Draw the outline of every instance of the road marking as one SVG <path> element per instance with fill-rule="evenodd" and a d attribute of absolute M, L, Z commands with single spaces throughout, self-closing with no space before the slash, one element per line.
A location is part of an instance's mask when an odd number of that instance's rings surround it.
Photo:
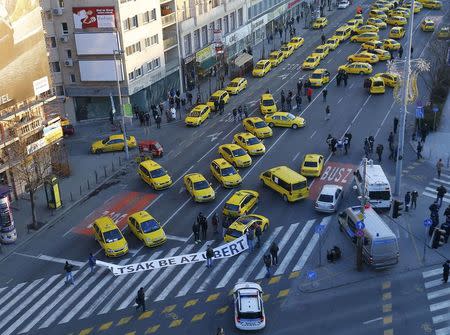
<path fill-rule="evenodd" d="M 215 277 L 225 265 L 230 258 L 223 258 L 225 259 L 220 259 L 216 265 L 214 266 L 213 270 L 210 274 L 202 283 L 196 293 L 204 292 Z"/>
<path fill-rule="evenodd" d="M 210 137 L 211 138 L 211 142 L 213 142 L 224 132 L 222 131 L 218 132 L 205 136 L 207 137 Z M 198 137 L 200 137 L 199 135 Z"/>
<path fill-rule="evenodd" d="M 191 306 L 195 306 L 198 302 L 199 299 L 192 299 L 188 301 L 187 301 L 184 306 L 184 308 L 191 307 Z"/>
<path fill-rule="evenodd" d="M 146 210 L 157 202 L 164 194 L 165 193 L 162 193 L 158 195 L 149 205 L 144 208 L 144 210 Z"/>
<path fill-rule="evenodd" d="M 172 184 L 174 185 L 189 172 L 194 166 L 195 165 L 191 165 L 176 181 Z"/>
<path fill-rule="evenodd" d="M 382 127 L 388 116 L 389 116 L 392 109 L 395 103 L 395 100 L 391 105 L 387 113 L 382 121 L 375 134 L 374 138 L 376 139 L 376 138 Z"/>
<path fill-rule="evenodd" d="M 449 295 L 450 293 L 450 288 L 446 288 L 444 289 L 438 290 L 427 294 L 428 301 L 429 300 L 434 299 L 445 295 Z"/>
<path fill-rule="evenodd" d="M 298 157 L 300 154 L 300 152 L 299 152 L 293 157 L 292 161 L 295 161 Z"/>
<path fill-rule="evenodd" d="M 130 317 L 124 317 L 119 320 L 116 325 L 117 326 L 119 326 L 129 323 L 129 322 L 132 318 L 132 316 L 128 316 Z"/>
<path fill-rule="evenodd" d="M 315 130 L 310 137 L 310 139 L 316 134 L 317 130 Z"/>
<path fill-rule="evenodd" d="M 216 143 L 213 147 L 204 154 L 197 162 L 198 163 L 210 153 L 213 149 L 219 145 L 219 143 Z"/>
<path fill-rule="evenodd" d="M 337 53 L 339 54 L 342 50 L 343 49 L 338 49 Z"/>
<path fill-rule="evenodd" d="M 392 304 L 385 304 L 382 306 L 383 312 L 384 313 L 388 313 L 392 312 Z"/>
<path fill-rule="evenodd" d="M 161 313 L 163 314 L 167 314 L 172 312 L 176 307 L 176 304 L 171 305 L 167 306 L 166 306 Z"/>
<path fill-rule="evenodd" d="M 46 255 L 42 255 L 37 256 L 25 254 L 24 253 L 14 252 L 14 254 L 15 254 L 26 257 L 43 260 L 46 261 L 57 262 L 55 263 L 65 264 L 66 262 L 67 261 L 72 264 L 78 267 L 81 267 L 85 265 L 87 263 L 72 260 L 59 258 Z"/>
<path fill-rule="evenodd" d="M 223 306 L 225 307 L 222 307 L 218 309 L 217 308 L 216 315 L 218 314 L 222 314 L 226 313 L 229 308 L 228 306 Z"/>
<path fill-rule="evenodd" d="M 113 322 L 111 321 L 112 322 L 108 322 L 103 324 L 99 327 L 99 331 L 103 331 L 107 330 L 112 326 Z"/>
<path fill-rule="evenodd" d="M 383 293 L 382 298 L 383 302 L 384 301 L 392 299 L 392 296 L 391 292 L 385 292 L 387 293 Z"/>
<path fill-rule="evenodd" d="M 276 277 L 271 277 L 268 284 L 271 285 L 271 284 L 275 284 L 279 282 L 281 278 L 281 276 L 274 276 Z"/>
<path fill-rule="evenodd" d="M 169 328 L 173 328 L 178 327 L 180 326 L 183 320 L 184 319 L 178 319 L 173 321 L 172 321 L 169 326 Z"/>
<path fill-rule="evenodd" d="M 422 274 L 424 279 L 434 276 L 443 274 L 442 273 L 442 269 L 438 268 L 437 269 L 433 269 L 428 271 L 423 272 Z"/>
<path fill-rule="evenodd" d="M 342 97 L 338 100 L 337 104 L 339 104 L 343 99 L 343 97 Z"/>
<path fill-rule="evenodd" d="M 177 213 L 181 210 L 190 202 L 191 202 L 191 198 L 189 198 L 172 214 L 162 225 L 162 227 L 165 227 L 166 224 L 170 222 Z"/>
<path fill-rule="evenodd" d="M 220 293 L 217 293 L 209 295 L 207 299 L 206 298 L 206 302 L 209 302 L 217 300 L 220 295 Z"/>
<path fill-rule="evenodd" d="M 432 317 L 433 324 L 442 323 L 440 322 L 449 321 L 450 319 L 450 313 L 446 313 L 446 314 L 439 315 L 434 317 Z"/>
<path fill-rule="evenodd" d="M 281 298 L 286 297 L 289 293 L 290 289 L 283 289 L 285 290 L 280 290 L 277 296 L 277 298 Z"/>
<path fill-rule="evenodd" d="M 155 333 L 160 327 L 159 323 L 158 325 L 153 325 L 155 326 L 150 327 L 146 330 L 145 334 L 148 334 Z"/>
<path fill-rule="evenodd" d="M 91 327 L 92 328 L 87 328 L 80 331 L 78 335 L 88 335 L 92 332 L 93 328 Z"/>
<path fill-rule="evenodd" d="M 141 320 L 149 318 L 154 314 L 154 310 L 149 310 L 151 311 L 146 311 L 139 316 L 138 319 L 139 320 Z"/>
<path fill-rule="evenodd" d="M 379 317 L 374 319 L 372 319 L 364 322 L 362 323 L 366 325 L 374 322 L 383 320 L 383 317 Z"/>
<path fill-rule="evenodd" d="M 222 136 L 222 140 L 224 140 L 232 133 L 237 129 L 235 128 L 237 128 L 242 124 L 238 123 L 234 128 L 223 137 Z"/>
<path fill-rule="evenodd" d="M 201 321 L 204 317 L 206 313 L 204 312 L 205 313 L 201 313 L 194 315 L 191 321 L 192 322 Z"/>
<path fill-rule="evenodd" d="M 189 238 L 182 237 L 168 234 L 166 234 L 166 238 L 172 240 L 180 241 L 183 242 L 187 242 Z"/>

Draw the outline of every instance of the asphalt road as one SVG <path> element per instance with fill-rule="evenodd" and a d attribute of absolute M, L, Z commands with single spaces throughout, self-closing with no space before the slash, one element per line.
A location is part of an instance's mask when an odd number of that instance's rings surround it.
<path fill-rule="evenodd" d="M 320 64 L 332 73 L 334 80 L 328 86 L 327 103 L 322 101 L 321 89 L 315 89 L 312 103 L 307 104 L 304 96 L 302 112 L 293 111 L 306 119 L 306 127 L 299 130 L 275 128 L 273 137 L 265 140 L 266 154 L 254 159 L 251 167 L 239 169 L 244 181 L 239 189 L 250 189 L 260 192 L 260 201 L 254 212 L 270 218 L 270 230 L 264 234 L 264 246 L 251 254 L 245 253 L 233 259 L 217 262 L 213 269 L 207 271 L 203 264 L 141 273 L 133 276 L 113 277 L 107 270 L 99 269 L 91 275 L 85 264 L 89 252 L 96 253 L 98 259 L 123 264 L 204 250 L 205 245 L 194 245 L 191 236 L 191 226 L 200 210 L 209 217 L 215 212 L 221 212 L 224 202 L 236 189 L 227 190 L 218 185 L 209 172 L 209 162 L 218 157 L 217 146 L 231 142 L 234 133 L 243 130 L 242 124 L 233 122 L 230 112 L 237 105 L 248 103 L 252 115 L 260 115 L 257 105 L 260 95 L 268 89 L 279 99 L 281 90 L 296 92 L 296 83 L 299 77 L 307 78 L 309 72 L 300 70 L 300 64 L 319 43 L 320 32 L 309 31 L 304 35 L 306 43 L 288 59 L 262 79 L 249 78 L 248 89 L 236 97 L 232 97 L 226 107 L 227 115 L 213 117 L 199 128 L 186 128 L 181 121 L 167 125 L 155 136 L 165 147 L 167 154 L 159 161 L 172 175 L 175 184 L 166 191 L 154 192 L 138 178 L 134 166 L 75 209 L 63 220 L 2 263 L 0 272 L 5 302 L 0 304 L 0 315 L 22 301 L 22 306 L 0 322 L 1 333 L 59 334 L 75 332 L 114 334 L 127 332 L 176 334 L 211 333 L 219 323 L 225 327 L 228 334 L 234 334 L 229 291 L 238 279 L 261 281 L 267 294 L 268 334 L 293 334 L 298 327 L 314 334 L 342 334 L 347 328 L 357 335 L 362 323 L 371 335 L 393 327 L 383 319 L 393 313 L 382 314 L 384 284 L 396 271 L 376 275 L 373 281 L 350 285 L 349 279 L 373 278 L 373 273 L 368 268 L 359 276 L 352 267 L 353 250 L 337 231 L 335 218 L 314 212 L 312 204 L 321 185 L 328 182 L 339 183 L 346 188 L 342 207 L 357 204 L 355 193 L 351 191 L 351 170 L 359 164 L 363 154 L 363 138 L 372 135 L 387 148 L 386 141 L 394 117 L 398 111 L 389 88 L 384 95 L 370 96 L 363 87 L 364 76 L 350 76 L 348 87 L 336 87 L 335 76 L 338 66 L 346 63 L 347 56 L 357 51 L 360 45 L 344 42 Z M 297 171 L 306 153 L 321 153 L 328 159 L 322 179 L 310 180 L 311 198 L 292 204 L 286 203 L 273 191 L 263 188 L 258 176 L 261 172 L 278 165 L 287 165 Z M 341 275 L 342 287 L 334 291 L 324 289 L 334 286 L 326 281 L 319 283 L 320 292 L 303 294 L 304 272 L 317 265 L 317 242 L 315 226 L 326 223 L 327 244 L 337 243 L 347 249 L 349 256 L 345 262 L 348 278 Z M 89 224 L 100 215 L 111 215 L 123 230 L 131 250 L 128 256 L 114 260 L 105 258 L 89 232 Z M 164 246 L 150 250 L 142 246 L 126 227 L 126 215 L 145 208 L 162 223 L 170 239 Z M 184 190 L 181 177 L 189 172 L 199 172 L 212 182 L 217 193 L 215 202 L 196 205 Z M 276 279 L 270 281 L 263 279 L 262 256 L 273 239 L 280 245 L 281 264 L 275 270 Z M 325 141 L 328 133 L 340 138 L 348 130 L 354 135 L 348 156 L 330 156 Z M 430 35 L 416 29 L 424 16 L 443 14 L 426 10 L 415 17 L 414 52 L 418 54 L 426 47 Z M 140 286 L 145 287 L 151 312 L 140 316 L 132 310 L 135 293 Z M 73 288 L 64 288 L 62 270 L 65 259 L 73 260 L 80 267 L 75 276 L 76 284 Z M 353 8 L 334 13 L 324 34 L 328 36 L 343 22 L 353 16 Z M 408 255 L 398 268 L 417 265 L 419 261 L 405 233 L 404 245 Z M 215 246 L 222 242 L 209 230 L 208 239 Z M 386 62 L 374 65 L 374 73 L 386 71 Z M 331 120 L 325 121 L 325 108 L 328 103 L 331 109 Z M 393 173 L 393 162 L 385 164 L 389 175 Z M 413 307 L 418 311 L 427 312 L 426 304 Z M 413 275 L 419 286 L 422 279 L 419 272 Z M 403 313 L 414 306 L 404 304 Z M 384 321 L 369 321 L 379 317 Z M 387 36 L 388 29 L 379 33 Z"/>

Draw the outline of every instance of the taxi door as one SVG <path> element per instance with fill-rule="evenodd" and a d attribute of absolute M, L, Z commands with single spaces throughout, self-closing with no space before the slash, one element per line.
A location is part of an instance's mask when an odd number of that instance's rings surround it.
<path fill-rule="evenodd" d="M 138 172 L 141 177 L 145 183 L 151 184 L 150 175 L 146 168 L 141 165 L 140 164 Z"/>
<path fill-rule="evenodd" d="M 213 175 L 218 179 L 220 179 L 221 175 L 220 177 L 220 168 L 214 161 L 211 165 L 211 169 L 210 169 Z"/>
<path fill-rule="evenodd" d="M 227 148 L 223 148 L 223 155 L 225 159 L 226 160 L 228 161 L 233 160 L 233 156 L 231 151 Z"/>
<path fill-rule="evenodd" d="M 101 231 L 95 222 L 93 225 L 94 230 L 94 234 L 95 238 L 99 243 L 102 248 L 104 249 L 105 247 L 105 243 L 102 232 Z"/>
<path fill-rule="evenodd" d="M 328 83 L 330 80 L 330 72 L 328 71 L 324 71 L 322 75 L 322 79 L 323 83 L 324 84 Z"/>

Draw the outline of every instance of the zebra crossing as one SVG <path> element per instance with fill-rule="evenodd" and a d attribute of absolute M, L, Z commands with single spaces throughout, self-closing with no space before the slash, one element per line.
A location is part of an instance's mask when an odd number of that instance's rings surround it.
<path fill-rule="evenodd" d="M 450 321 L 450 314 L 448 310 L 450 306 L 450 287 L 442 281 L 442 274 L 443 270 L 440 266 L 439 268 L 434 269 L 423 272 L 422 275 L 425 281 L 424 284 L 427 294 L 427 298 L 430 304 L 429 308 L 432 315 L 432 321 L 435 331 L 435 335 L 450 335 L 450 326 L 448 326 L 448 321 Z"/>
<path fill-rule="evenodd" d="M 250 252 L 246 251 L 233 258 L 226 258 L 215 261 L 213 267 L 209 269 L 202 263 L 194 263 L 115 277 L 105 268 L 98 267 L 93 274 L 85 264 L 75 274 L 75 285 L 65 285 L 63 274 L 54 275 L 48 278 L 42 278 L 8 287 L 0 287 L 0 291 L 3 295 L 0 301 L 0 334 L 5 335 L 27 333 L 36 328 L 42 329 L 76 320 L 129 308 L 134 305 L 135 296 L 139 286 L 144 288 L 149 301 L 161 302 L 169 298 L 183 297 L 189 294 L 201 293 L 230 286 L 239 281 L 256 280 L 264 277 L 265 269 L 262 259 L 274 240 L 278 245 L 280 263 L 275 269 L 275 275 L 281 275 L 288 272 L 301 271 L 315 248 L 319 237 L 313 228 L 320 224 L 326 228 L 333 216 L 324 217 L 272 228 L 264 234 L 261 248 Z M 123 265 L 179 255 L 205 251 L 209 243 L 214 247 L 222 242 L 216 241 L 208 241 L 201 246 L 188 244 L 166 250 L 156 250 L 150 255 L 138 255 L 137 257 L 121 260 L 118 264 Z"/>
<path fill-rule="evenodd" d="M 443 199 L 443 203 L 447 203 L 450 204 L 450 170 L 443 170 L 440 178 L 433 178 L 433 180 L 429 182 L 422 193 L 425 196 L 433 199 L 436 200 L 437 194 L 436 188 L 441 185 L 442 185 L 447 188 L 448 192 L 447 193 L 444 197 Z"/>

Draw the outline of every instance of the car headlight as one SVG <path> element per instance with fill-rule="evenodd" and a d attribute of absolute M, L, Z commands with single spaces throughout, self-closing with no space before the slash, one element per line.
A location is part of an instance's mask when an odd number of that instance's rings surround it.
<path fill-rule="evenodd" d="M 114 250 L 109 248 L 105 250 L 110 253 L 114 252 Z"/>
<path fill-rule="evenodd" d="M 152 239 L 148 237 L 145 239 L 147 243 L 151 243 L 152 241 Z"/>

